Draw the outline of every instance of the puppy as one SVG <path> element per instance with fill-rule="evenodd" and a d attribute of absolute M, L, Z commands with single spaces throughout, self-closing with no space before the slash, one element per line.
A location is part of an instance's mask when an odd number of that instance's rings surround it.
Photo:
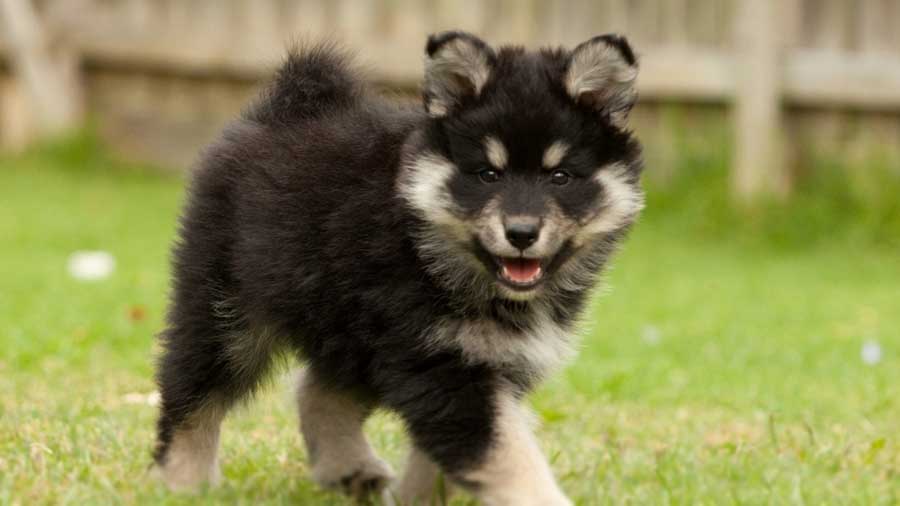
<path fill-rule="evenodd" d="M 624 37 L 601 35 L 570 49 L 493 48 L 472 34 L 454 31 L 433 35 L 427 40 L 422 105 L 406 104 L 377 95 L 340 50 L 327 43 L 292 52 L 264 94 L 207 149 L 194 172 L 173 255 L 174 287 L 157 375 L 162 398 L 154 460 L 164 480 L 176 490 L 218 480 L 217 451 L 220 424 L 228 409 L 252 393 L 278 354 L 295 355 L 308 365 L 298 393 L 302 433 L 316 482 L 363 499 L 386 490 L 404 504 L 416 504 L 430 497 L 439 472 L 489 506 L 569 505 L 529 428 L 521 398 L 572 354 L 575 325 L 604 265 L 642 208 L 641 148 L 625 124 L 636 97 L 637 60 Z M 365 440 L 362 424 L 375 407 L 393 410 L 403 418 L 413 443 L 406 475 L 394 484 L 391 471 Z"/>

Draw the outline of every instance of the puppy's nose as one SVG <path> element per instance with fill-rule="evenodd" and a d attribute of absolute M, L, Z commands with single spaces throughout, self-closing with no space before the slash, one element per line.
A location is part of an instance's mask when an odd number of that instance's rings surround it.
<path fill-rule="evenodd" d="M 505 226 L 505 235 L 510 244 L 523 251 L 537 241 L 540 231 L 540 224 L 538 220 L 510 220 Z"/>

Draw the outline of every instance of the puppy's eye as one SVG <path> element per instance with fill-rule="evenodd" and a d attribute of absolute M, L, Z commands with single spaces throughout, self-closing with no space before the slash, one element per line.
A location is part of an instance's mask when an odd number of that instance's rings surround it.
<path fill-rule="evenodd" d="M 479 177 L 483 182 L 488 183 L 494 183 L 500 180 L 501 176 L 500 172 L 492 169 L 486 169 L 479 172 Z"/>
<path fill-rule="evenodd" d="M 571 175 L 566 172 L 561 170 L 557 170 L 552 173 L 550 177 L 550 183 L 557 185 L 564 185 L 568 183 L 571 179 Z"/>

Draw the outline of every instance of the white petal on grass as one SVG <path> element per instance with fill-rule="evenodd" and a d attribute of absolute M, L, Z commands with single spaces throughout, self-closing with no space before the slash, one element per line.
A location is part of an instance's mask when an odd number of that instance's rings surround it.
<path fill-rule="evenodd" d="M 645 325 L 642 330 L 642 338 L 645 343 L 650 345 L 654 345 L 658 344 L 661 340 L 662 336 L 661 330 L 657 326 L 653 325 Z"/>
<path fill-rule="evenodd" d="M 123 397 L 123 401 L 127 404 L 135 404 L 151 406 L 156 406 L 159 404 L 160 396 L 159 392 L 154 391 L 146 394 L 137 392 L 125 394 Z"/>
<path fill-rule="evenodd" d="M 861 350 L 861 358 L 865 364 L 874 365 L 880 362 L 882 358 L 882 348 L 878 342 L 869 340 L 863 343 Z"/>
<path fill-rule="evenodd" d="M 101 280 L 109 277 L 115 269 L 115 259 L 109 252 L 103 251 L 76 251 L 69 256 L 68 263 L 68 270 L 71 276 L 78 280 L 90 281 Z"/>

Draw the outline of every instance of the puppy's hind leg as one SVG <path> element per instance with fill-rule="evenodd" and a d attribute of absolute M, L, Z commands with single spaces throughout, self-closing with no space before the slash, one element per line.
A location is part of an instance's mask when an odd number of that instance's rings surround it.
<path fill-rule="evenodd" d="M 271 364 L 274 338 L 267 334 L 223 332 L 213 326 L 205 326 L 188 331 L 188 327 L 173 325 L 163 336 L 164 351 L 159 362 L 157 377 L 161 395 L 161 409 L 157 427 L 157 441 L 154 457 L 157 472 L 171 490 L 193 491 L 205 484 L 215 484 L 220 478 L 217 456 L 220 425 L 228 409 L 253 391 Z"/>
<path fill-rule="evenodd" d="M 379 458 L 366 439 L 363 430 L 363 425 L 372 409 L 348 393 L 334 391 L 318 380 L 312 371 L 304 371 L 300 376 L 298 391 L 298 400 L 301 430 L 307 449 L 312 468 L 313 479 L 324 488 L 340 490 L 362 502 L 379 494 L 392 479 L 393 473 L 389 465 Z"/>

